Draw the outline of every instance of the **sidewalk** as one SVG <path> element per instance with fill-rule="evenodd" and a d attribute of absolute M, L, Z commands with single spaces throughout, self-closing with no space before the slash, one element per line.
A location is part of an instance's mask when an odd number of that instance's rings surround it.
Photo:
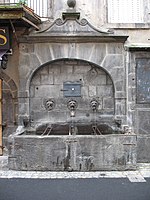
<path fill-rule="evenodd" d="M 130 182 L 146 182 L 146 179 L 144 178 L 150 178 L 150 163 L 139 163 L 136 171 L 107 171 L 87 172 L 52 172 L 48 171 L 44 172 L 38 171 L 17 171 L 9 170 L 8 167 L 8 157 L 6 156 L 1 156 L 0 159 L 0 178 L 9 178 L 7 179 L 14 178 L 23 178 L 42 179 L 73 179 L 82 178 L 80 179 L 89 178 L 128 178 Z"/>

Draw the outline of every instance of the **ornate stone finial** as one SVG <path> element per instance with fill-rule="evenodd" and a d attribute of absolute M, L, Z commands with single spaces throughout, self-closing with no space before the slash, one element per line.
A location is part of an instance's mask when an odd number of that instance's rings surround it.
<path fill-rule="evenodd" d="M 67 4 L 69 7 L 70 8 L 74 8 L 76 4 L 76 0 L 68 0 L 67 3 Z"/>
<path fill-rule="evenodd" d="M 63 20 L 68 20 L 69 19 L 76 20 L 80 18 L 80 14 L 78 11 L 77 13 L 75 8 L 76 4 L 76 0 L 67 0 L 67 4 L 69 8 L 65 11 L 67 12 L 63 12 L 62 15 Z"/>

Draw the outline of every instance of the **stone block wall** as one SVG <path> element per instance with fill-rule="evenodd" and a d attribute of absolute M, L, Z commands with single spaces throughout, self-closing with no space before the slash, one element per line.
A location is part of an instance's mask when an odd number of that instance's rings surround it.
<path fill-rule="evenodd" d="M 63 82 L 69 81 L 81 83 L 81 98 L 78 98 L 79 104 L 78 110 L 83 111 L 82 119 L 89 121 L 89 117 L 87 115 L 90 109 L 89 106 L 90 99 L 97 98 L 99 102 L 99 108 L 98 112 L 100 116 L 101 114 L 110 115 L 114 115 L 114 118 L 121 119 L 123 124 L 127 124 L 126 117 L 126 66 L 125 57 L 126 53 L 123 48 L 123 43 L 70 43 L 72 44 L 64 43 L 38 43 L 34 44 L 22 43 L 20 46 L 20 65 L 19 69 L 20 77 L 19 100 L 19 122 L 22 126 L 23 117 L 27 117 L 34 121 L 45 122 L 48 120 L 52 121 L 56 120 L 64 121 L 64 115 L 67 121 L 70 116 L 66 107 L 67 102 L 63 95 Z M 47 112 L 43 105 L 43 100 L 46 98 L 54 98 L 56 102 L 55 112 L 60 114 L 59 120 L 53 112 Z M 78 120 L 80 120 L 81 116 L 78 111 L 77 114 Z M 32 99 L 36 99 L 36 103 L 33 103 Z"/>
<path fill-rule="evenodd" d="M 113 83 L 110 77 L 103 69 L 91 64 L 90 63 L 76 60 L 65 60 L 57 61 L 42 67 L 37 70 L 32 79 L 30 85 L 30 111 L 32 118 L 32 123 L 51 123 L 66 122 L 71 120 L 70 115 L 70 111 L 67 106 L 68 101 L 74 99 L 78 104 L 74 120 L 81 122 L 89 122 L 94 120 L 93 113 L 90 102 L 94 99 L 98 101 L 99 105 L 97 111 L 97 115 L 114 115 L 115 102 L 114 95 L 114 88 Z M 67 97 L 65 96 L 63 84 L 67 82 L 72 83 L 77 83 L 81 85 L 81 95 L 78 97 Z M 53 110 L 48 110 L 45 106 L 45 101 L 51 99 L 55 103 Z"/>
<path fill-rule="evenodd" d="M 17 91 L 17 87 L 13 79 L 7 75 L 4 71 L 0 70 L 0 77 L 3 81 L 2 82 L 2 125 L 3 137 L 3 141 L 4 153 L 7 153 L 8 145 L 8 137 L 14 132 L 15 132 L 17 126 L 18 110 L 18 104 Z"/>
<path fill-rule="evenodd" d="M 129 94 L 132 98 L 133 104 L 131 108 L 133 117 L 133 121 L 135 129 L 135 133 L 137 134 L 137 161 L 140 162 L 150 162 L 149 149 L 150 151 L 150 145 L 149 141 L 150 137 L 150 94 L 149 90 L 150 84 L 150 77 L 149 79 L 150 69 L 149 65 L 150 63 L 150 57 L 148 52 L 135 52 L 137 51 L 131 53 L 130 75 L 132 82 L 131 89 Z"/>

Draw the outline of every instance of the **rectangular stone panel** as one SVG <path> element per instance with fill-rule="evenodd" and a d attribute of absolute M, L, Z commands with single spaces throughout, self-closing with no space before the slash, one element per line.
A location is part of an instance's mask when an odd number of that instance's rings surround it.
<path fill-rule="evenodd" d="M 137 138 L 137 161 L 141 163 L 150 162 L 150 152 L 149 154 L 150 150 L 150 135 L 139 135 Z"/>
<path fill-rule="evenodd" d="M 150 103 L 150 59 L 144 58 L 146 59 L 137 59 L 136 61 L 137 67 L 136 71 L 137 69 L 137 96 L 136 94 L 137 98 L 137 103 Z"/>
<path fill-rule="evenodd" d="M 142 108 L 138 110 L 137 113 L 137 122 L 138 126 L 137 128 L 138 134 L 146 134 L 150 135 L 150 109 L 142 109 Z"/>
<path fill-rule="evenodd" d="M 119 170 L 136 169 L 136 135 L 112 135 L 94 136 L 44 136 L 28 135 L 16 136 L 14 139 L 14 145 L 13 150 L 9 158 L 9 168 L 17 170 L 25 170 L 56 171 L 66 171 L 70 170 L 75 171 L 87 171 L 110 170 Z"/>

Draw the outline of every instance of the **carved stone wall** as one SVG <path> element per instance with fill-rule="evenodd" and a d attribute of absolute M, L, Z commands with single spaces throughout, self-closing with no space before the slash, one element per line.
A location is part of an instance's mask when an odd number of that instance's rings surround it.
<path fill-rule="evenodd" d="M 99 87 L 103 87 L 99 85 L 101 84 L 105 86 L 107 81 L 109 85 L 110 79 L 113 81 L 114 92 L 115 106 L 113 110 L 115 111 L 115 116 L 121 119 L 124 124 L 126 124 L 126 74 L 125 55 L 126 53 L 123 48 L 123 44 L 119 43 L 89 43 L 85 44 L 79 43 L 70 43 L 72 44 L 64 43 L 58 43 L 42 44 L 44 43 L 36 44 L 24 44 L 26 43 L 20 45 L 20 79 L 19 102 L 19 111 L 20 125 L 24 117 L 26 116 L 30 117 L 29 100 L 31 92 L 30 84 L 34 86 L 34 80 L 36 85 L 37 83 L 39 89 L 34 90 L 35 94 L 42 96 L 53 97 L 50 94 L 54 93 L 55 89 L 52 87 L 54 79 L 56 83 L 62 84 L 65 80 L 69 81 L 82 80 L 85 75 L 92 68 L 76 64 L 74 67 L 75 73 L 71 75 L 73 67 L 66 64 L 59 63 L 59 60 L 67 60 L 75 60 L 75 63 L 80 60 L 82 60 L 84 65 L 88 62 L 90 63 L 90 66 L 96 66 L 99 73 L 103 72 L 96 80 L 95 84 L 90 86 Z M 113 107 L 111 98 L 106 98 L 104 103 L 106 107 Z M 59 64 L 62 64 L 60 77 L 58 77 L 57 70 L 60 70 Z M 57 95 L 63 92 L 59 90 L 63 88 L 56 87 L 58 88 L 56 91 Z M 50 85 L 46 87 L 41 85 L 41 83 L 46 85 L 46 81 Z M 97 90 L 99 97 L 103 91 Z M 94 93 L 94 88 L 91 87 L 89 90 Z M 84 94 L 88 91 L 84 88 Z M 49 86 L 49 92 L 47 91 Z M 42 117 L 39 117 L 41 121 Z M 87 78 L 85 81 L 88 82 Z M 45 118 L 43 114 L 43 119 L 44 119 Z M 50 70 L 52 66 L 52 71 Z M 49 64 L 52 62 L 53 64 Z M 110 77 L 108 81 L 109 75 Z M 90 83 L 90 79 L 88 83 Z"/>
<path fill-rule="evenodd" d="M 15 83 L 7 74 L 2 71 L 0 71 L 0 77 L 3 81 L 2 88 L 2 119 L 3 137 L 3 141 L 4 151 L 7 150 L 8 145 L 7 144 L 7 140 L 9 135 L 10 135 L 14 132 L 15 132 L 17 126 L 18 110 L 18 104 L 17 91 L 17 87 Z"/>
<path fill-rule="evenodd" d="M 74 100 L 78 103 L 74 120 L 80 122 L 85 122 L 87 123 L 91 121 L 93 113 L 91 106 L 91 101 L 95 99 L 98 103 L 98 107 L 96 112 L 99 116 L 102 115 L 115 115 L 115 107 L 114 90 L 113 83 L 109 75 L 101 68 L 89 63 L 84 61 L 74 60 L 65 60 L 56 61 L 46 65 L 38 69 L 33 76 L 31 80 L 30 87 L 30 115 L 33 123 L 51 123 L 66 122 L 71 120 L 70 115 L 70 111 L 67 106 L 67 105 L 70 100 Z M 79 84 L 79 91 L 82 94 L 74 95 L 72 93 L 65 95 L 65 90 L 64 84 L 68 82 L 68 87 L 72 85 L 72 89 L 76 90 L 75 84 Z M 48 100 L 54 102 L 54 105 L 50 108 L 46 106 L 45 101 L 48 103 Z M 96 119 L 99 121 L 102 119 Z"/>

